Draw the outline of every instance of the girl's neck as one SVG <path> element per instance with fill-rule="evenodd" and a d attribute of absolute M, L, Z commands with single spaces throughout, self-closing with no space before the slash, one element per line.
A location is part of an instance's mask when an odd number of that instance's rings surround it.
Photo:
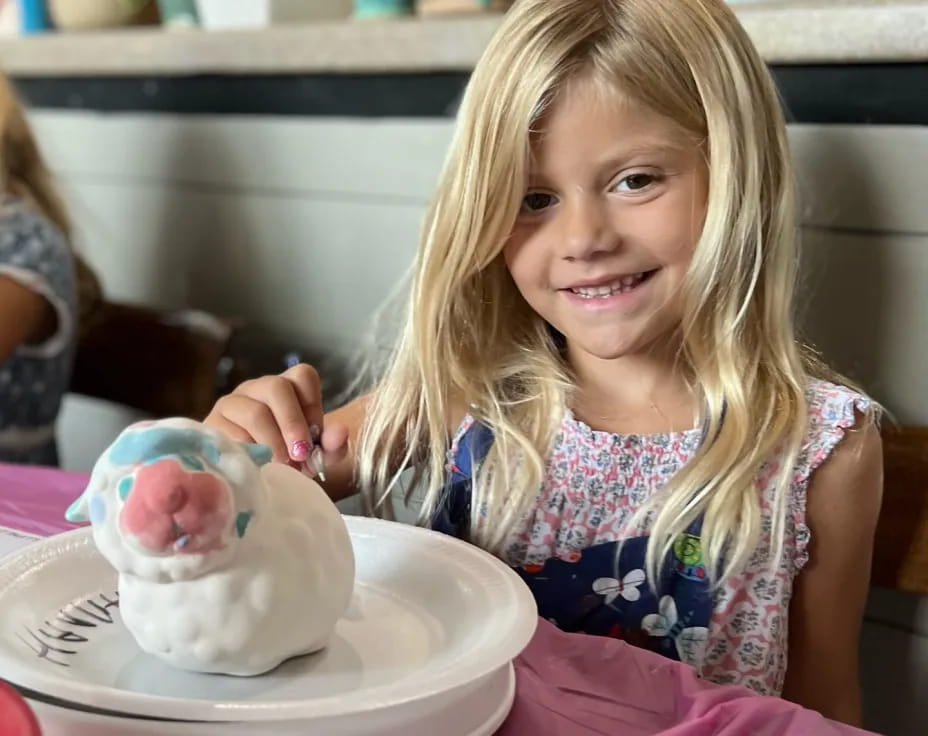
<path fill-rule="evenodd" d="M 576 354 L 568 348 L 568 357 L 577 381 L 577 390 L 571 408 L 576 417 L 594 429 L 619 434 L 649 434 L 684 431 L 693 428 L 697 421 L 697 400 L 676 358 L 676 352 L 665 354 L 656 351 L 626 356 L 610 360 L 602 360 L 587 354 Z"/>

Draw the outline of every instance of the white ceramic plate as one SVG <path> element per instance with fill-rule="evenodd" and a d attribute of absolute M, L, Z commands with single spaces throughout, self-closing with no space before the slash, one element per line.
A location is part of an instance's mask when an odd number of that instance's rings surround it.
<path fill-rule="evenodd" d="M 407 707 L 403 718 L 383 719 L 378 711 L 355 716 L 318 720 L 274 721 L 263 724 L 254 722 L 212 722 L 162 721 L 97 714 L 30 699 L 29 703 L 39 720 L 44 736 L 258 736 L 265 733 L 275 736 L 306 736 L 307 732 L 336 736 L 433 736 L 437 733 L 447 736 L 492 736 L 504 722 L 510 711 L 515 696 L 515 676 L 512 663 L 481 681 L 481 686 L 469 694 L 459 695 L 456 701 L 442 705 L 439 712 L 433 708 Z"/>
<path fill-rule="evenodd" d="M 527 645 L 536 625 L 536 608 L 529 590 L 505 564 L 472 546 L 446 536 L 404 525 L 359 517 L 346 517 L 357 559 L 357 582 L 354 600 L 328 648 L 318 655 L 292 660 L 269 674 L 253 678 L 200 675 L 178 671 L 141 652 L 119 619 L 115 573 L 97 551 L 87 528 L 39 542 L 0 564 L 0 676 L 25 690 L 110 713 L 194 721 L 263 722 L 373 719 L 382 724 L 407 722 L 411 712 L 436 714 L 480 688 L 486 678 L 502 669 Z"/>

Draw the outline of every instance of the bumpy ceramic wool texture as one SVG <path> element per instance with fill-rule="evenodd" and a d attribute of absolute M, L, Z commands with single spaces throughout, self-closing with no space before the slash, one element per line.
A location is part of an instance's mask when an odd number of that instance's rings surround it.
<path fill-rule="evenodd" d="M 67 513 L 70 520 L 91 520 L 96 546 L 119 573 L 120 610 L 125 624 L 143 650 L 186 670 L 237 675 L 260 675 L 289 658 L 323 649 L 350 601 L 354 582 L 354 559 L 349 535 L 340 513 L 317 484 L 291 468 L 270 462 L 267 448 L 235 442 L 189 419 L 171 419 L 135 424 L 124 431 L 96 463 L 88 487 Z"/>

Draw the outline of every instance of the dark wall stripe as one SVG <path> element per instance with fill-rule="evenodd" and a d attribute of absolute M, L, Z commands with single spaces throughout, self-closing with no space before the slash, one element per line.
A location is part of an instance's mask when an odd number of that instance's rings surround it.
<path fill-rule="evenodd" d="M 232 114 L 373 117 L 441 117 L 453 115 L 469 74 L 463 73 L 441 73 L 337 75 L 308 74 L 304 75 L 152 77 L 21 77 L 14 81 L 29 105 L 40 108 L 77 109 L 117 112 L 142 111 L 190 114 Z M 828 123 L 928 124 L 928 63 L 904 64 L 779 66 L 772 67 L 791 119 L 797 122 Z"/>
<path fill-rule="evenodd" d="M 19 78 L 14 80 L 19 92 L 32 107 L 82 109 L 112 112 L 139 111 L 190 114 L 261 114 L 307 116 L 390 117 L 440 117 L 452 114 L 469 75 L 465 73 L 434 73 L 436 74 L 201 76 L 177 77 L 93 77 Z"/>
<path fill-rule="evenodd" d="M 789 118 L 797 122 L 819 123 L 928 124 L 928 63 L 863 65 L 776 66 L 772 70 L 785 101 Z"/>

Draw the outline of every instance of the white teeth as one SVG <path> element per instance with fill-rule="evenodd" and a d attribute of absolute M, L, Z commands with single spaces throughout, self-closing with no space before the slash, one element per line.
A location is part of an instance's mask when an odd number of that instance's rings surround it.
<path fill-rule="evenodd" d="M 613 283 L 596 287 L 586 287 L 572 288 L 571 291 L 575 294 L 584 298 L 603 298 L 631 290 L 641 283 L 645 276 L 645 272 L 634 274 L 626 275 L 618 279 Z"/>

